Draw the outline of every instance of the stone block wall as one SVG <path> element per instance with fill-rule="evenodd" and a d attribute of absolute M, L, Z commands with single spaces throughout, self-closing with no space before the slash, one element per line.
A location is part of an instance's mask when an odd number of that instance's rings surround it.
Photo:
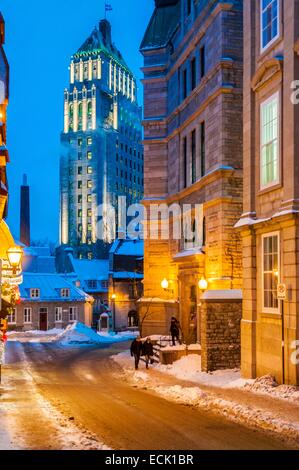
<path fill-rule="evenodd" d="M 230 299 L 226 300 L 207 301 L 203 300 L 201 304 L 201 336 L 202 358 L 202 371 L 207 372 L 222 369 L 230 369 L 240 367 L 240 354 L 241 350 L 240 339 L 240 328 L 242 313 L 242 301 Z"/>

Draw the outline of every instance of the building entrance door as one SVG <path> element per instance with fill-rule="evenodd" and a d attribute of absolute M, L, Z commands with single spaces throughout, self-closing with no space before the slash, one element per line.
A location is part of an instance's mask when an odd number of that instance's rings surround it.
<path fill-rule="evenodd" d="M 43 331 L 47 331 L 48 329 L 48 309 L 46 308 L 40 308 L 40 330 Z"/>

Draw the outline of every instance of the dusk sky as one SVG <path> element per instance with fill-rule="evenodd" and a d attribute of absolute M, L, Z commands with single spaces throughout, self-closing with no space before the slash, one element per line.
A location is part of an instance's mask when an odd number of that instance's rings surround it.
<path fill-rule="evenodd" d="M 63 122 L 63 92 L 69 81 L 68 69 L 70 58 L 89 35 L 94 27 L 104 15 L 104 0 L 53 0 L 49 1 L 31 0 L 0 0 L 0 7 L 6 22 L 6 41 L 5 48 L 10 65 L 10 98 L 8 112 L 8 145 L 11 161 L 8 167 L 10 201 L 8 222 L 15 237 L 19 238 L 19 189 L 23 173 L 27 173 L 31 189 L 31 235 L 33 240 L 49 238 L 50 241 L 58 241 L 59 213 L 59 140 Z M 154 7 L 154 0 L 110 0 L 114 10 L 108 13 L 108 18 L 111 22 L 113 39 L 128 64 L 137 77 L 141 78 L 142 57 L 139 52 L 139 46 Z M 142 105 L 142 86 L 139 82 L 139 101 Z"/>

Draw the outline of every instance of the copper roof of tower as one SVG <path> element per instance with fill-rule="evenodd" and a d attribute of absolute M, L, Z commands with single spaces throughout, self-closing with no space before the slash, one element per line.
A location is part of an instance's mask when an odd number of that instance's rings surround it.
<path fill-rule="evenodd" d="M 74 58 L 76 58 L 93 55 L 98 55 L 100 51 L 111 57 L 129 72 L 132 74 L 123 57 L 120 51 L 116 47 L 112 41 L 111 32 L 111 25 L 108 20 L 101 20 L 99 27 L 95 27 L 90 36 L 86 39 L 82 45 L 74 55 Z"/>
<path fill-rule="evenodd" d="M 155 2 L 156 6 L 145 34 L 140 49 L 142 50 L 150 48 L 162 47 L 166 46 L 171 36 L 174 32 L 180 21 L 180 0 L 156 0 Z"/>

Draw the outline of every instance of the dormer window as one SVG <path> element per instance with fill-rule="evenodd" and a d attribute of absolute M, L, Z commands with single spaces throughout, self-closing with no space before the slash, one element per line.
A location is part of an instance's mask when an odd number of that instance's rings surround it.
<path fill-rule="evenodd" d="M 70 289 L 68 288 L 65 288 L 61 289 L 61 297 L 64 298 L 69 298 L 70 296 Z"/>
<path fill-rule="evenodd" d="M 34 299 L 35 298 L 40 298 L 40 289 L 34 288 L 32 289 L 30 289 L 30 298 Z"/>

